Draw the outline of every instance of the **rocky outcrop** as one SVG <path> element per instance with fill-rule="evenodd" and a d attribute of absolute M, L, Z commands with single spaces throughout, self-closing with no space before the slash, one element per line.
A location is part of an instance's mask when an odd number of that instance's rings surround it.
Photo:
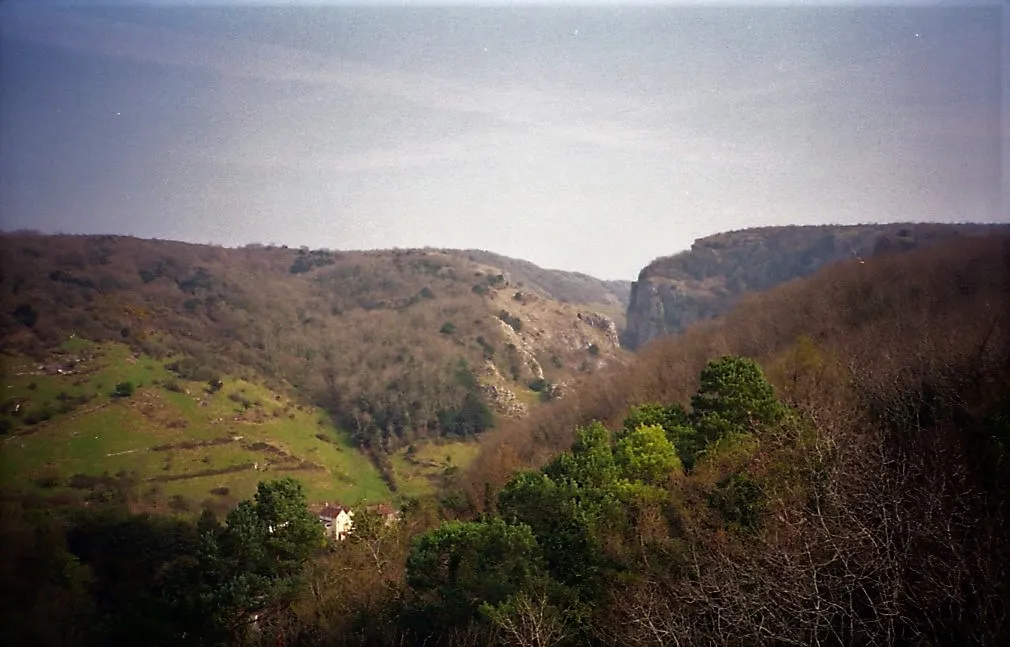
<path fill-rule="evenodd" d="M 519 401 L 515 393 L 509 389 L 493 384 L 485 384 L 480 387 L 485 399 L 497 413 L 512 418 L 520 418 L 525 416 L 529 413 L 526 405 Z"/>
<path fill-rule="evenodd" d="M 984 235 L 996 228 L 1008 229 L 1007 225 L 897 223 L 881 225 L 767 227 L 724 233 L 696 240 L 689 251 L 658 259 L 642 270 L 637 281 L 632 284 L 625 330 L 620 341 L 624 347 L 633 350 L 659 336 L 679 333 L 697 321 L 716 317 L 728 311 L 743 293 L 768 289 L 783 282 L 809 275 L 826 265 L 842 261 L 861 262 L 877 254 L 898 253 L 946 241 L 963 236 Z"/>
<path fill-rule="evenodd" d="M 583 311 L 577 314 L 577 318 L 588 325 L 601 331 L 605 334 L 608 341 L 615 345 L 619 345 L 618 330 L 615 322 L 604 315 L 594 312 Z"/>
<path fill-rule="evenodd" d="M 505 338 L 518 355 L 523 365 L 528 369 L 530 376 L 534 379 L 543 379 L 544 376 L 543 369 L 536 357 L 535 349 L 521 334 L 514 330 L 514 328 L 503 321 L 499 320 L 499 324 Z"/>

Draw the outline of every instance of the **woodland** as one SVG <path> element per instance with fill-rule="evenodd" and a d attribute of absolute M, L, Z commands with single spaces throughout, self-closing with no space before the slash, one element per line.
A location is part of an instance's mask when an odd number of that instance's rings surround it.
<path fill-rule="evenodd" d="M 365 454 L 382 454 L 425 438 L 467 437 L 478 449 L 469 464 L 446 475 L 437 493 L 400 500 L 401 519 L 390 524 L 362 509 L 346 541 L 326 540 L 299 478 L 262 479 L 251 495 L 225 510 L 169 514 L 138 510 L 134 491 L 121 478 L 84 506 L 59 504 L 39 489 L 2 489 L 2 623 L 13 645 L 997 645 L 1010 643 L 1010 524 L 1008 503 L 1010 419 L 1010 237 L 999 232 L 825 265 L 807 277 L 741 296 L 727 313 L 655 340 L 601 369 L 579 371 L 590 351 L 558 358 L 580 380 L 561 398 L 542 400 L 523 417 L 494 416 L 479 395 L 479 362 L 509 352 L 503 326 L 516 330 L 485 293 L 518 278 L 482 273 L 446 252 L 399 251 L 386 256 L 274 248 L 229 250 L 158 243 L 70 238 L 53 245 L 30 235 L 6 237 L 3 269 L 4 353 L 44 361 L 69 332 L 99 342 L 114 340 L 174 366 L 176 378 L 213 387 L 243 376 L 322 407 Z M 5 430 L 6 444 L 31 430 L 18 418 Z M 137 399 L 133 388 L 115 384 L 113 398 Z"/>

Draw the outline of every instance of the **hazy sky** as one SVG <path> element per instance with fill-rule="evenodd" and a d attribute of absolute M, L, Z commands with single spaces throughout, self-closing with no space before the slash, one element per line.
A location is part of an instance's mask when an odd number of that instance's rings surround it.
<path fill-rule="evenodd" d="M 382 8 L 258 6 L 92 8 L 84 1 L 51 6 L 9 0 L 0 3 L 0 224 L 7 230 L 26 227 L 48 232 L 113 233 L 235 245 L 258 242 L 344 249 L 424 246 L 484 248 L 551 267 L 583 271 L 604 278 L 633 278 L 650 259 L 685 249 L 696 236 L 749 226 L 908 220 L 1007 221 L 1000 188 L 1010 114 L 1000 110 L 1009 99 L 1001 4 L 946 7 L 889 6 L 675 7 Z"/>

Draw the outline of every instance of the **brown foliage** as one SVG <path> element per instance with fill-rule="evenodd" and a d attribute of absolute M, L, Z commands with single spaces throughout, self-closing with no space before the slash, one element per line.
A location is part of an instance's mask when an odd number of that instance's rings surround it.
<path fill-rule="evenodd" d="M 680 336 L 657 339 L 639 351 L 633 365 L 606 372 L 585 383 L 579 392 L 535 411 L 528 419 L 504 425 L 481 440 L 486 447 L 463 480 L 472 501 L 479 503 L 487 481 L 497 489 L 516 468 L 536 467 L 571 445 L 575 428 L 597 419 L 614 426 L 632 405 L 646 401 L 687 404 L 698 383 L 698 376 L 708 360 L 728 353 L 752 357 L 764 366 L 780 391 L 811 410 L 821 420 L 874 403 L 874 394 L 895 394 L 898 387 L 913 389 L 932 380 L 952 397 L 970 388 L 982 403 L 1010 390 L 1005 374 L 1010 333 L 1005 315 L 1010 309 L 1010 238 L 995 235 L 963 240 L 934 248 L 832 266 L 805 280 L 792 282 L 764 293 L 750 295 L 725 317 L 693 326 Z M 804 378 L 817 381 L 801 389 L 784 369 L 802 336 L 810 340 L 824 358 L 819 373 Z M 946 374 L 953 382 L 937 382 Z"/>
<path fill-rule="evenodd" d="M 790 280 L 809 276 L 823 267 L 836 263 L 927 248 L 970 237 L 1008 234 L 1006 225 L 918 223 L 892 223 L 888 224 L 838 226 L 792 226 L 755 228 L 717 234 L 695 241 L 690 250 L 654 261 L 642 271 L 633 291 L 625 340 L 628 347 L 637 348 L 660 334 L 675 334 L 683 331 L 694 322 L 715 317 L 731 310 L 742 295 L 753 291 L 766 290 Z"/>
<path fill-rule="evenodd" d="M 466 393 L 473 390 L 458 376 L 461 359 L 476 371 L 496 349 L 499 363 L 505 359 L 507 341 L 495 314 L 502 308 L 492 297 L 473 293 L 475 265 L 458 253 L 431 251 L 341 252 L 273 247 L 226 248 L 113 236 L 42 236 L 19 232 L 0 237 L 4 253 L 0 265 L 0 332 L 5 348 L 40 357 L 73 334 L 86 339 L 120 341 L 158 357 L 173 355 L 187 358 L 187 378 L 204 380 L 217 375 L 253 372 L 269 379 L 273 388 L 286 388 L 324 407 L 363 444 L 386 449 L 414 436 L 442 433 L 440 412 L 461 408 Z M 563 356 L 565 368 L 554 371 L 558 379 L 574 376 L 579 349 L 569 351 L 543 344 L 542 352 Z M 551 302 L 574 320 L 578 309 Z M 438 334 L 444 323 L 451 322 L 451 334 Z"/>

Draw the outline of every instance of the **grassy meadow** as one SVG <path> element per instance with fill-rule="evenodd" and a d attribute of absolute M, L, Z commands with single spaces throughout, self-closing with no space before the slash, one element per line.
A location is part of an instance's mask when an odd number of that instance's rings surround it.
<path fill-rule="evenodd" d="M 310 502 L 337 501 L 350 504 L 390 501 L 389 489 L 367 457 L 351 445 L 348 435 L 335 428 L 323 411 L 296 402 L 261 385 L 226 376 L 214 385 L 180 379 L 167 368 L 171 363 L 134 353 L 117 343 L 94 344 L 72 337 L 44 363 L 19 356 L 4 356 L 0 420 L 6 432 L 0 445 L 0 479 L 8 491 L 45 496 L 70 503 L 102 496 L 103 489 L 115 486 L 141 508 L 184 513 L 206 508 L 223 510 L 254 493 L 258 482 L 292 474 L 305 485 Z"/>

